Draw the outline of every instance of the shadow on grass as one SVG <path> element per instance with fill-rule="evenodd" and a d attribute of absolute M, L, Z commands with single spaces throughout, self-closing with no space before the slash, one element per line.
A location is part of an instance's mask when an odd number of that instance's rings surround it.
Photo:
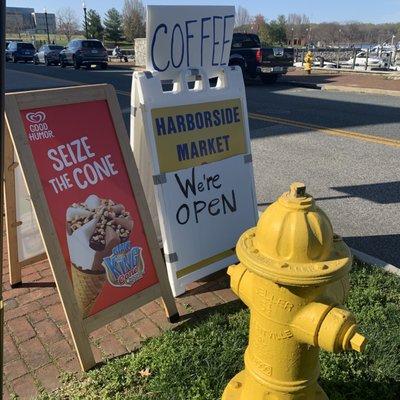
<path fill-rule="evenodd" d="M 362 380 L 356 380 L 349 382 L 324 380 L 326 379 L 320 379 L 319 381 L 320 385 L 328 396 L 330 400 L 396 400 L 400 399 L 400 382 L 393 380 L 382 382 L 374 382 Z"/>
<path fill-rule="evenodd" d="M 241 310 L 246 308 L 246 307 L 241 300 L 235 300 L 228 303 L 218 305 L 194 311 L 185 315 L 181 317 L 180 323 L 176 326 L 171 329 L 174 331 L 181 332 L 188 329 L 195 327 L 202 323 L 205 320 L 216 314 L 221 314 L 225 315 L 234 314 Z"/>

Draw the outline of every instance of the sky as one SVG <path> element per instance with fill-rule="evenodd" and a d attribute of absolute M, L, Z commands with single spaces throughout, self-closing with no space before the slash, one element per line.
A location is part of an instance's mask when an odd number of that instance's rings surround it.
<path fill-rule="evenodd" d="M 292 13 L 306 14 L 312 22 L 335 21 L 341 22 L 352 21 L 371 22 L 375 23 L 394 22 L 400 22 L 400 0 L 330 0 L 332 1 L 322 0 L 218 0 L 217 5 L 229 5 L 242 6 L 248 9 L 251 15 L 262 14 L 269 20 L 276 18 L 280 13 L 285 15 Z M 82 15 L 82 0 L 7 0 L 7 6 L 28 7 L 35 8 L 36 11 L 42 12 L 45 7 L 48 12 L 56 12 L 59 8 L 66 7 L 72 7 L 78 15 Z M 102 16 L 110 8 L 114 7 L 121 11 L 124 0 L 85 0 L 86 7 L 96 9 Z M 143 4 L 184 5 L 216 5 L 216 0 L 160 0 L 156 1 L 150 0 L 144 0 Z"/>

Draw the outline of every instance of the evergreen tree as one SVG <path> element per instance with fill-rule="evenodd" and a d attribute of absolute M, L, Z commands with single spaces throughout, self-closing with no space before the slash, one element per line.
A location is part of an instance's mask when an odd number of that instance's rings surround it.
<path fill-rule="evenodd" d="M 278 20 L 272 20 L 268 25 L 268 36 L 272 44 L 281 44 L 281 45 L 287 42 L 286 29 L 286 18 L 282 15 L 281 15 L 276 19 Z"/>
<path fill-rule="evenodd" d="M 99 39 L 100 41 L 103 37 L 104 28 L 102 24 L 100 15 L 94 10 L 93 9 L 89 9 L 87 13 L 87 20 L 88 38 Z M 83 23 L 84 25 L 84 30 L 85 28 L 85 23 Z"/>
<path fill-rule="evenodd" d="M 105 38 L 110 41 L 116 44 L 121 41 L 123 37 L 122 26 L 122 19 L 120 14 L 114 7 L 108 10 L 104 19 L 105 33 Z"/>

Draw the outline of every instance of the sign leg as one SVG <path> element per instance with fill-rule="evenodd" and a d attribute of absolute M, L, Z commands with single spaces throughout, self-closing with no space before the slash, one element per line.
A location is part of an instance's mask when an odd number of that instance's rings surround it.
<path fill-rule="evenodd" d="M 18 222 L 16 216 L 16 205 L 15 182 L 15 178 L 14 169 L 16 165 L 14 158 L 14 151 L 8 129 L 6 129 L 6 133 L 4 139 L 4 187 L 6 223 L 8 257 L 9 269 L 9 278 L 11 287 L 15 287 L 22 282 L 21 273 L 21 267 L 18 258 L 18 249 L 17 230 Z"/>

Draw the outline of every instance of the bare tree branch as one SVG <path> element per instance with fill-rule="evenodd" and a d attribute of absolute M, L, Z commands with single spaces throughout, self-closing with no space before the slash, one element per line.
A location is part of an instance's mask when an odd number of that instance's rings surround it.
<path fill-rule="evenodd" d="M 65 35 L 68 41 L 70 41 L 73 35 L 78 31 L 79 27 L 79 22 L 75 12 L 72 8 L 68 7 L 58 10 L 56 15 L 57 21 L 57 27 L 58 33 Z"/>

